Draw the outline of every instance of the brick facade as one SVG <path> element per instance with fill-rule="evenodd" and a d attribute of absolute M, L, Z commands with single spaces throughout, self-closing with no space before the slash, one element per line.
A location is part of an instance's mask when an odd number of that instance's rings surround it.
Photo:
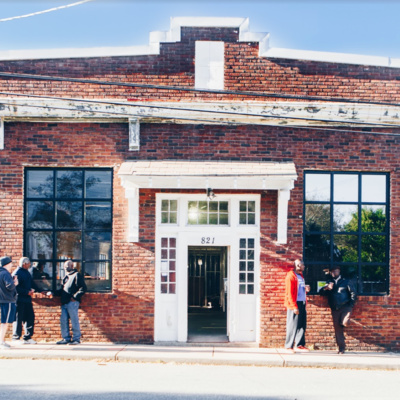
<path fill-rule="evenodd" d="M 140 190 L 140 226 L 138 243 L 126 242 L 128 207 L 117 171 L 123 162 L 137 160 L 291 161 L 295 163 L 298 177 L 289 202 L 288 241 L 285 245 L 276 244 L 277 208 L 277 192 L 271 190 L 259 192 L 261 196 L 261 252 L 260 267 L 261 327 L 260 346 L 281 347 L 284 341 L 286 312 L 283 306 L 283 280 L 291 262 L 303 253 L 303 186 L 304 170 L 390 172 L 390 294 L 385 296 L 360 296 L 354 311 L 354 322 L 348 330 L 348 344 L 351 348 L 400 350 L 399 324 L 400 282 L 399 264 L 400 242 L 397 221 L 400 217 L 400 182 L 398 160 L 400 137 L 388 134 L 400 133 L 398 128 L 374 128 L 380 135 L 370 133 L 371 128 L 340 131 L 254 125 L 230 126 L 222 125 L 140 123 L 140 152 L 128 152 L 128 124 L 124 123 L 5 121 L 4 150 L 0 150 L 0 210 L 1 218 L 0 251 L 16 260 L 23 255 L 24 168 L 29 166 L 52 167 L 110 167 L 114 170 L 113 206 L 113 240 L 112 293 L 86 293 L 81 308 L 81 326 L 84 341 L 102 341 L 152 343 L 154 334 L 155 270 L 155 196 L 159 189 Z M 269 59 L 258 57 L 258 43 L 237 43 L 237 30 L 228 28 L 182 28 L 181 42 L 161 44 L 160 56 L 147 56 L 0 62 L 0 71 L 158 85 L 194 87 L 194 40 L 225 40 L 225 89 L 307 96 L 323 96 L 395 103 L 400 101 L 400 69 L 316 62 Z M 219 94 L 186 92 L 77 83 L 0 78 L 0 91 L 6 92 L 94 99 L 125 99 L 147 101 L 239 101 L 243 99 L 261 102 L 265 99 Z M 319 348 L 334 348 L 333 330 L 329 310 L 325 301 L 318 296 L 309 296 L 307 344 Z M 54 341 L 60 337 L 58 300 L 35 295 L 36 339 Z"/>

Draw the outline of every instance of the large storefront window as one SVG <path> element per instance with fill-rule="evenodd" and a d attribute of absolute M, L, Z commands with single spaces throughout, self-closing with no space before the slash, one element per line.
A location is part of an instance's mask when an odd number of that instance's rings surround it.
<path fill-rule="evenodd" d="M 357 281 L 359 294 L 384 294 L 388 292 L 389 250 L 389 175 L 381 173 L 308 172 L 305 176 L 304 227 L 304 258 L 306 266 L 306 278 L 311 285 L 313 292 L 317 292 L 320 286 L 326 280 L 326 271 L 333 266 L 340 266 L 342 274 Z"/>
<path fill-rule="evenodd" d="M 25 175 L 25 210 L 24 233 L 24 254 L 30 258 L 34 265 L 33 276 L 40 288 L 54 290 L 59 281 L 64 276 L 63 263 L 66 259 L 72 259 L 84 277 L 89 291 L 111 291 L 112 198 L 112 169 L 34 169 L 28 168 Z"/>

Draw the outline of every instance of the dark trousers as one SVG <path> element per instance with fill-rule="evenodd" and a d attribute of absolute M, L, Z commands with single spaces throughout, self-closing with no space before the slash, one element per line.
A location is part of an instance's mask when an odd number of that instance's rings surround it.
<path fill-rule="evenodd" d="M 305 346 L 305 336 L 307 315 L 305 302 L 296 302 L 299 310 L 299 314 L 297 316 L 294 312 L 294 310 L 288 309 L 287 312 L 286 331 L 286 335 L 285 348 L 291 348 L 301 346 Z"/>
<path fill-rule="evenodd" d="M 34 313 L 33 306 L 31 302 L 17 302 L 17 315 L 16 320 L 13 325 L 13 339 L 16 340 L 20 339 L 22 332 L 22 325 L 24 328 L 24 333 L 23 340 L 30 340 L 34 333 L 34 324 L 35 318 Z"/>
<path fill-rule="evenodd" d="M 337 310 L 331 310 L 331 311 L 335 333 L 336 342 L 340 351 L 345 351 L 346 347 L 345 342 L 344 329 L 347 325 L 349 321 L 352 309 L 353 308 L 349 306 L 345 306 Z"/>

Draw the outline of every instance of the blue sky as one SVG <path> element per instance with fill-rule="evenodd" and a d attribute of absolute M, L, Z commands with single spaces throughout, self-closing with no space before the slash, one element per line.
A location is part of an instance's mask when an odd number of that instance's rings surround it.
<path fill-rule="evenodd" d="M 0 22 L 0 50 L 37 49 L 75 47 L 127 46 L 148 44 L 149 32 L 156 30 L 169 30 L 170 17 L 198 16 L 203 17 L 250 17 L 250 30 L 256 32 L 270 32 L 270 46 L 294 49 L 336 52 L 371 55 L 400 58 L 400 0 L 334 0 L 240 0 L 215 0 L 211 1 L 183 0 L 170 1 L 166 0 L 94 0 L 85 4 L 32 17 Z M 23 15 L 77 2 L 78 0 L 0 0 L 0 19 Z"/>

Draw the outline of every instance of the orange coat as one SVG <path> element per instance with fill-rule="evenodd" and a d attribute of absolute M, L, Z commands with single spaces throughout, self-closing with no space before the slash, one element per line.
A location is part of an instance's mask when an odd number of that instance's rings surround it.
<path fill-rule="evenodd" d="M 298 285 L 298 279 L 294 270 L 292 270 L 287 273 L 285 280 L 285 299 L 284 304 L 287 309 L 291 309 L 294 310 L 298 309 L 297 305 Z M 301 273 L 299 275 L 303 276 Z"/>

